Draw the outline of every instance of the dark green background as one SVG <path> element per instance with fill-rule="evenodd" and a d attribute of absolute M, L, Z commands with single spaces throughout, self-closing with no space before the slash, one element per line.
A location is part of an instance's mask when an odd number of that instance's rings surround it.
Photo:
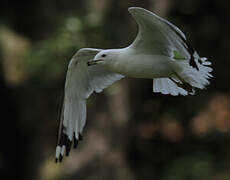
<path fill-rule="evenodd" d="M 7 0 L 2 0 L 0 4 L 0 109 L 1 116 L 0 137 L 0 171 L 1 179 L 9 179 L 15 176 L 25 180 L 37 179 L 94 180 L 120 179 L 133 180 L 153 179 L 172 180 L 226 180 L 230 179 L 230 92 L 229 79 L 230 55 L 229 51 L 230 37 L 230 27 L 229 23 L 230 11 L 228 1 L 222 0 L 151 0 L 140 1 L 106 0 L 38 0 L 34 1 L 24 0 L 19 1 Z M 92 95 L 88 102 L 88 114 L 87 123 L 84 133 L 84 139 L 79 145 L 79 149 L 72 151 L 69 158 L 65 158 L 63 164 L 54 164 L 54 158 L 59 111 L 63 92 L 65 76 L 68 62 L 77 50 L 84 47 L 111 48 L 125 47 L 131 43 L 137 34 L 137 27 L 127 9 L 132 6 L 139 6 L 150 10 L 166 18 L 175 24 L 185 33 L 190 44 L 198 51 L 200 55 L 209 58 L 213 65 L 213 73 L 214 77 L 206 90 L 198 91 L 195 96 L 177 97 L 166 96 L 152 93 L 152 80 L 126 78 L 116 83 L 102 93 Z"/>

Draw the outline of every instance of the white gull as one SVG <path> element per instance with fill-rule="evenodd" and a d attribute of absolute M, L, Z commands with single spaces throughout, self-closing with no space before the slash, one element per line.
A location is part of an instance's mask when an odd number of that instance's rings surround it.
<path fill-rule="evenodd" d="M 212 71 L 211 64 L 205 57 L 201 58 L 195 50 L 189 45 L 183 32 L 173 24 L 151 12 L 139 7 L 132 7 L 128 9 L 138 24 L 139 30 L 136 38 L 132 44 L 126 48 L 102 50 L 102 49 L 85 48 L 81 49 L 74 55 L 69 64 L 66 78 L 64 99 L 63 104 L 58 136 L 58 140 L 56 150 L 56 162 L 61 162 L 64 155 L 68 156 L 73 142 L 73 146 L 77 147 L 78 141 L 82 139 L 82 135 L 86 120 L 86 99 L 94 92 L 100 92 L 107 87 L 116 81 L 126 76 L 129 77 L 153 79 L 153 92 L 158 92 L 164 94 L 169 94 L 174 96 L 183 95 L 194 94 L 197 88 L 202 89 L 209 84 L 208 79 L 213 76 L 209 73 Z"/>

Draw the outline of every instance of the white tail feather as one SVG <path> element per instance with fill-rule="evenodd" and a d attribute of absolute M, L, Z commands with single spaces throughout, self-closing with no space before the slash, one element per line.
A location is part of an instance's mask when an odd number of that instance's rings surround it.
<path fill-rule="evenodd" d="M 209 78 L 213 77 L 210 73 L 212 72 L 212 68 L 207 66 L 207 65 L 211 65 L 211 62 L 207 61 L 207 58 L 200 58 L 196 52 L 195 52 L 193 56 L 199 70 L 190 66 L 188 62 L 184 61 L 185 62 L 175 62 L 181 67 L 182 71 L 178 72 L 176 72 L 175 76 L 171 77 L 172 78 L 176 81 L 180 83 L 184 83 L 179 80 L 178 75 L 185 82 L 189 84 L 193 87 L 196 88 L 203 89 L 206 87 L 205 86 L 209 85 Z M 177 86 L 177 84 L 170 79 L 168 78 L 155 78 L 157 79 L 153 79 L 153 92 L 159 92 L 163 94 L 170 94 L 174 96 L 181 95 L 183 95 L 194 94 L 195 90 L 194 92 L 188 92 L 182 88 Z"/>
<path fill-rule="evenodd" d="M 210 73 L 212 72 L 212 68 L 206 65 L 211 65 L 211 62 L 207 61 L 207 58 L 200 58 L 196 52 L 195 52 L 193 56 L 198 68 L 198 71 L 197 69 L 192 67 L 187 63 L 181 63 L 181 66 L 183 70 L 180 72 L 178 72 L 178 74 L 184 81 L 188 83 L 192 86 L 196 88 L 203 89 L 208 85 L 209 85 L 209 80 L 212 76 L 213 77 Z"/>
<path fill-rule="evenodd" d="M 175 96 L 176 96 L 180 94 L 180 95 L 184 95 L 184 96 L 188 94 L 188 92 L 181 88 L 177 86 L 174 82 L 167 78 L 155 78 L 157 79 L 153 79 L 153 92 L 165 94 L 169 94 Z"/>

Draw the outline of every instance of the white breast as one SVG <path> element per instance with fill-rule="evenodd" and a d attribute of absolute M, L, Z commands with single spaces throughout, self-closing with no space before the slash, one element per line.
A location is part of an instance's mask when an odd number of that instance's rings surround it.
<path fill-rule="evenodd" d="M 167 77 L 171 75 L 173 73 L 171 63 L 172 65 L 172 61 L 169 57 L 160 55 L 146 55 L 138 54 L 134 55 L 126 54 L 127 55 L 120 56 L 117 60 L 113 65 L 112 70 L 117 72 L 126 76 L 138 78 L 148 78 Z"/>

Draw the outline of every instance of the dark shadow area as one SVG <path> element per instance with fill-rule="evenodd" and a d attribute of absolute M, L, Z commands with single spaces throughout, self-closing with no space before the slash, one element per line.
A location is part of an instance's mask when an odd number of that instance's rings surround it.
<path fill-rule="evenodd" d="M 230 179 L 230 90 L 229 79 L 230 56 L 229 52 L 230 34 L 230 26 L 229 21 L 230 9 L 225 0 L 179 0 L 175 1 L 165 0 L 128 1 L 118 0 L 79 0 L 56 0 L 19 1 L 3 0 L 0 7 L 0 104 L 1 118 L 0 135 L 1 139 L 0 160 L 0 173 L 1 179 L 10 179 L 16 176 L 24 180 L 39 179 L 55 180 L 60 179 L 70 180 L 74 179 L 85 180 L 117 179 L 136 180 L 149 179 L 166 180 L 176 180 L 180 179 L 193 180 L 203 179 L 220 180 Z M 175 97 L 152 93 L 152 80 L 126 78 L 121 80 L 99 94 L 93 94 L 89 99 L 87 105 L 87 122 L 84 132 L 84 139 L 77 150 L 73 150 L 68 158 L 61 164 L 54 164 L 55 150 L 59 111 L 63 92 L 66 72 L 69 61 L 78 49 L 85 47 L 105 48 L 114 48 L 125 47 L 131 43 L 137 34 L 137 25 L 127 10 L 130 6 L 141 6 L 154 12 L 174 23 L 184 32 L 190 44 L 201 56 L 210 59 L 214 70 L 210 85 L 204 90 L 198 90 L 194 96 L 181 96 Z"/>

